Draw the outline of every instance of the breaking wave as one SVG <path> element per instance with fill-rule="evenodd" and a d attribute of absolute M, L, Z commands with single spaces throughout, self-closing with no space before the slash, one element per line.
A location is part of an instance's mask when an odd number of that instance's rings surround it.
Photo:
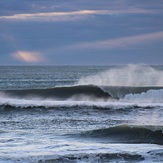
<path fill-rule="evenodd" d="M 39 89 L 17 90 L 6 90 L 0 92 L 0 104 L 1 108 L 8 107 L 24 108 L 39 107 L 49 108 L 54 107 L 60 108 L 61 107 L 85 107 L 95 108 L 120 109 L 118 108 L 128 109 L 142 107 L 146 107 L 151 108 L 149 107 L 163 106 L 163 91 L 162 87 L 148 87 L 105 87 L 101 88 L 97 86 L 89 85 L 84 86 L 80 85 L 81 86 L 58 87 L 46 89 Z"/>
<path fill-rule="evenodd" d="M 122 101 L 129 102 L 133 102 L 146 103 L 150 103 L 148 102 L 153 103 L 163 103 L 163 89 L 159 89 L 161 90 L 148 90 L 147 92 L 143 92 L 139 94 L 130 94 L 124 95 L 126 96 L 122 99 L 120 100 Z"/>
<path fill-rule="evenodd" d="M 25 99 L 38 98 L 47 99 L 47 98 L 51 99 L 60 100 L 66 100 L 70 98 L 71 98 L 78 101 L 82 99 L 82 97 L 86 99 L 84 100 L 91 98 L 92 100 L 95 99 L 102 99 L 107 100 L 108 98 L 112 98 L 110 94 L 109 96 L 109 93 L 105 92 L 100 88 L 96 86 L 90 85 L 79 85 L 77 86 L 67 86 L 59 87 L 44 89 L 35 89 L 17 90 L 8 90 L 1 92 L 1 93 L 6 95 L 10 97 L 19 98 L 27 98 Z"/>

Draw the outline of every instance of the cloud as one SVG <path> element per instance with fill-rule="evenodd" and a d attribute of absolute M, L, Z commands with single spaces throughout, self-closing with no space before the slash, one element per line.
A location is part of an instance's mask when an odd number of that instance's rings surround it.
<path fill-rule="evenodd" d="M 77 48 L 84 49 L 110 49 L 121 48 L 125 48 L 132 45 L 139 45 L 144 43 L 148 43 L 150 42 L 163 40 L 163 31 L 159 32 L 152 33 L 146 34 L 144 34 L 132 36 L 118 38 L 114 39 L 104 40 L 88 42 L 86 42 L 78 44 L 71 45 L 66 48 L 70 49 L 74 49 L 72 48 L 79 49 Z"/>
<path fill-rule="evenodd" d="M 49 18 L 53 19 L 51 18 L 59 18 L 69 16 L 73 16 L 86 15 L 99 14 L 103 14 L 107 11 L 101 10 L 79 10 L 81 11 L 77 11 L 63 12 L 53 12 L 39 13 L 23 14 L 16 14 L 9 16 L 1 16 L 0 18 L 3 19 L 8 19 L 23 20 L 42 19 Z"/>
<path fill-rule="evenodd" d="M 141 9 L 135 8 L 130 8 L 132 9 L 116 10 L 81 10 L 77 11 L 61 12 L 51 12 L 39 13 L 21 14 L 17 14 L 6 16 L 0 16 L 0 19 L 15 20 L 46 20 L 50 20 L 61 21 L 66 20 L 68 19 L 66 18 L 70 18 L 67 20 L 78 17 L 80 16 L 89 15 L 98 15 L 102 14 L 106 15 L 110 15 L 125 14 L 148 13 L 149 11 Z"/>
<path fill-rule="evenodd" d="M 42 56 L 38 53 L 37 52 L 23 51 L 18 51 L 12 54 L 12 55 L 15 59 L 25 62 L 33 63 L 40 62 L 44 60 Z"/>

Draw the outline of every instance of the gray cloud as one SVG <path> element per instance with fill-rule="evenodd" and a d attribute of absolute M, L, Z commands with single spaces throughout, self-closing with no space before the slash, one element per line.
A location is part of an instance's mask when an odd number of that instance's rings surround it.
<path fill-rule="evenodd" d="M 8 63 L 25 64 L 29 64 L 23 60 L 24 54 L 27 59 L 36 56 L 33 60 L 29 60 L 29 63 L 36 64 L 81 64 L 90 64 L 125 63 L 136 62 L 161 63 L 163 59 L 162 53 L 163 49 L 162 45 L 163 39 L 163 20 L 163 5 L 162 0 L 138 0 L 134 1 L 128 0 L 88 0 L 77 1 L 75 0 L 64 0 L 60 1 L 56 0 L 8 0 L 0 1 L 0 64 Z M 20 53 L 14 56 L 9 54 L 18 52 Z M 40 55 L 35 55 L 36 52 Z"/>

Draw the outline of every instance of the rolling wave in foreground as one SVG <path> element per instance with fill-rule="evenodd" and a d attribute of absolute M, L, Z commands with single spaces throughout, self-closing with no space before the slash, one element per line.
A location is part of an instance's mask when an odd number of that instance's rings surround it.
<path fill-rule="evenodd" d="M 80 67 L 69 66 L 31 67 L 1 67 L 0 72 L 3 77 L 0 83 L 0 153 L 0 162 L 43 162 L 47 163 L 56 162 L 101 162 L 162 162 L 163 150 L 163 66 L 153 67 L 139 65 L 130 65 L 121 67 L 117 66 L 111 67 L 90 66 Z"/>

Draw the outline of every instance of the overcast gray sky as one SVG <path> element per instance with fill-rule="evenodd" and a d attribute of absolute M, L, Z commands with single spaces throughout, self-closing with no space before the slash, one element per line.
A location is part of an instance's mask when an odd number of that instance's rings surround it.
<path fill-rule="evenodd" d="M 36 65 L 84 65 L 104 65 L 127 64 L 163 64 L 163 0 L 97 0 L 22 0 L 0 0 L 0 65 Z"/>

